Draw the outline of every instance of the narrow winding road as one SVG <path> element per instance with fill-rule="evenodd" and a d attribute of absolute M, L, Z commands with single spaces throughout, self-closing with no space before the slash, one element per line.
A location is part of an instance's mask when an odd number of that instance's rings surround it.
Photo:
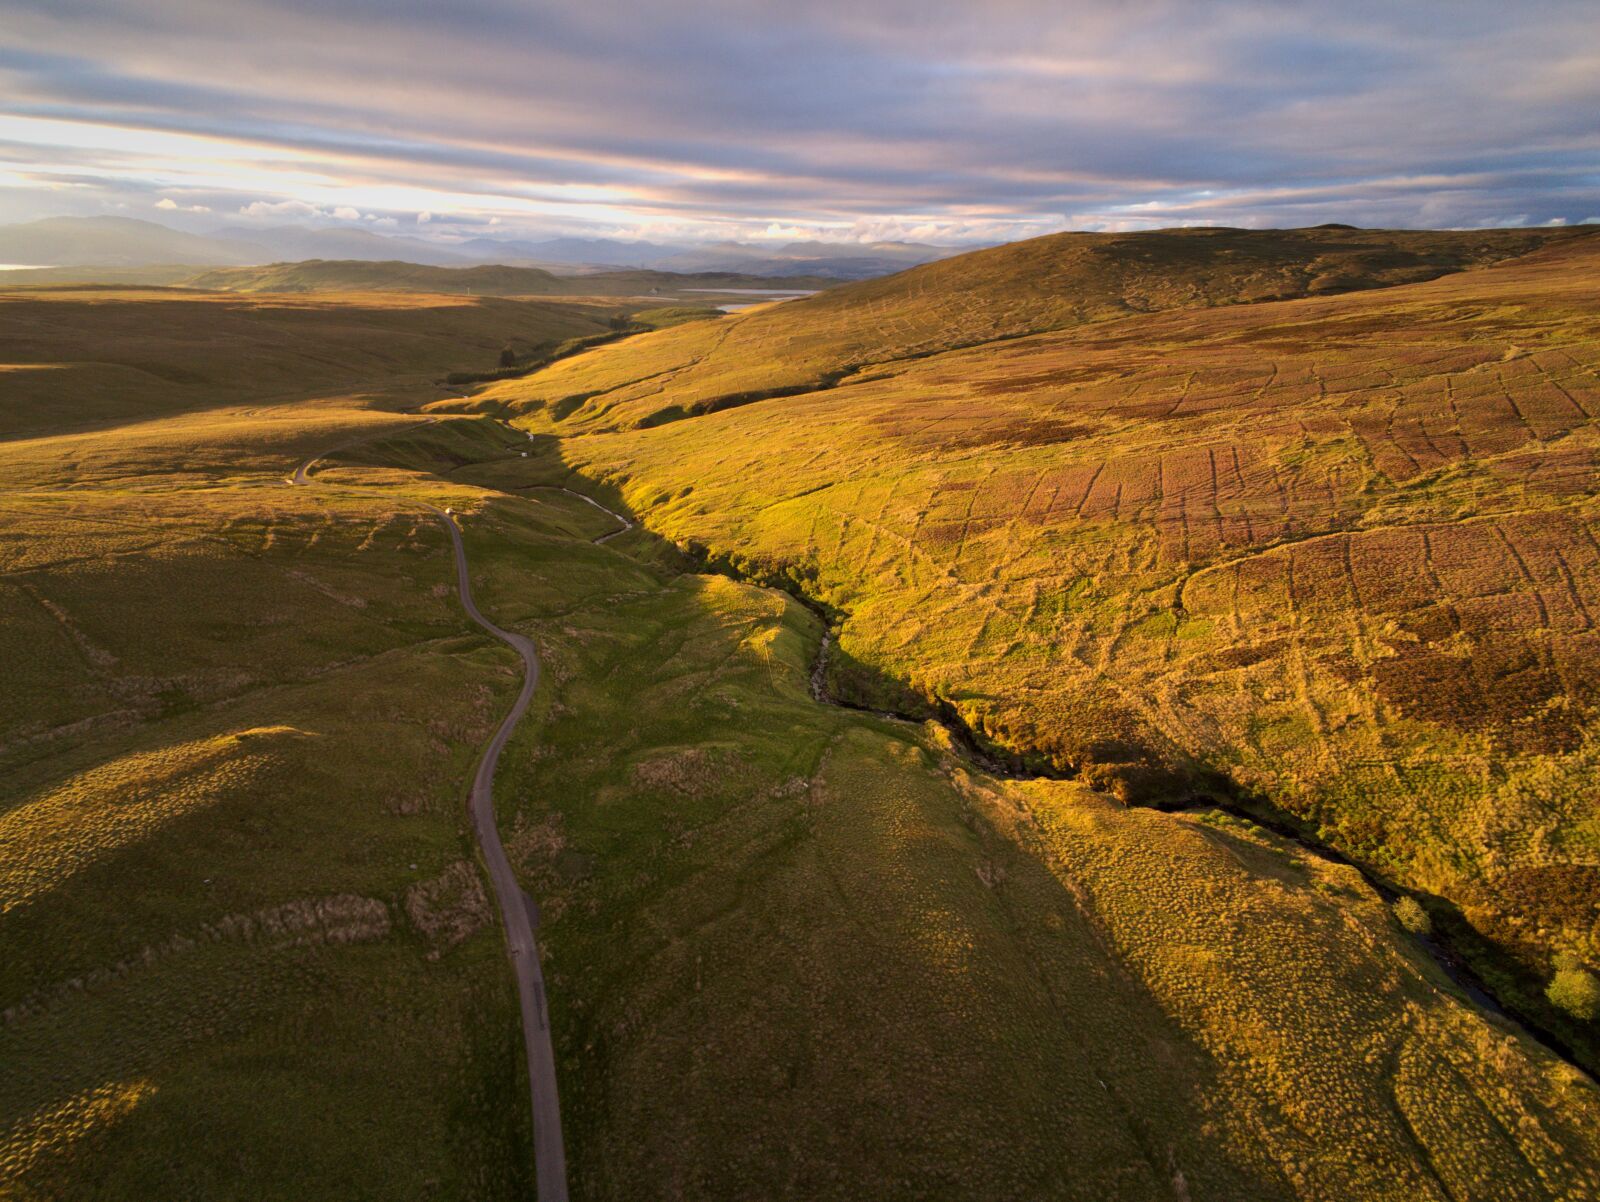
<path fill-rule="evenodd" d="M 451 537 L 460 601 L 467 615 L 487 633 L 517 651 L 525 665 L 521 691 L 482 754 L 472 781 L 469 807 L 475 834 L 491 879 L 502 919 L 517 985 L 531 1093 L 537 1192 L 538 1202 L 567 1202 L 568 1192 L 555 1065 L 544 983 L 535 934 L 536 906 L 518 884 L 498 833 L 493 808 L 493 781 L 500 754 L 527 709 L 539 681 L 540 661 L 530 638 L 502 629 L 483 615 L 474 601 L 463 538 L 452 515 L 423 501 L 411 501 L 433 514 Z M 294 486 L 313 483 L 311 471 L 323 456 L 319 455 L 301 465 L 288 481 Z M 345 490 L 396 500 L 392 493 L 350 486 Z"/>

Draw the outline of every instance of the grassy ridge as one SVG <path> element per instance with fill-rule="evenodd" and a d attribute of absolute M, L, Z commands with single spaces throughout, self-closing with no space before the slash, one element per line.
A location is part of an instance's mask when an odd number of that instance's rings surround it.
<path fill-rule="evenodd" d="M 842 388 L 746 406 L 654 428 L 583 435 L 583 413 L 605 425 L 599 397 L 565 420 L 531 407 L 529 429 L 561 434 L 569 462 L 612 487 L 663 536 L 729 558 L 757 576 L 790 572 L 843 614 L 841 683 L 870 703 L 904 704 L 907 695 L 943 699 L 996 746 L 1044 757 L 1132 800 L 1163 802 L 1232 781 L 1426 900 L 1501 988 L 1593 1057 L 1595 1028 L 1543 998 L 1561 955 L 1600 965 L 1593 919 L 1600 851 L 1591 792 L 1600 568 L 1593 543 L 1600 337 L 1592 285 L 1600 239 L 1577 237 L 1519 261 L 1406 287 L 1347 296 L 1122 317 L 908 362 Z M 611 372 L 617 351 L 564 365 L 569 372 Z M 550 387 L 536 378 L 492 394 L 508 401 Z M 679 395 L 679 377 L 666 377 L 653 406 Z M 640 339 L 632 355 L 648 359 L 660 335 Z"/>
<path fill-rule="evenodd" d="M 521 413 L 550 406 L 575 429 L 610 429 L 650 425 L 755 399 L 870 377 L 875 366 L 1135 312 L 1199 308 L 1350 291 L 1423 280 L 1523 253 L 1551 241 L 1577 236 L 1577 231 L 1366 231 L 1334 228 L 1263 232 L 1204 228 L 1135 235 L 1061 234 L 965 255 L 741 316 L 719 327 L 690 327 L 599 359 L 571 361 L 527 384 L 486 393 L 481 403 Z"/>

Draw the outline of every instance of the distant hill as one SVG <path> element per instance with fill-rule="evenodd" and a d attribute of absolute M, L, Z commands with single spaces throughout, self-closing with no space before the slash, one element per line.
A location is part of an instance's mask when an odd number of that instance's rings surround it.
<path fill-rule="evenodd" d="M 562 277 L 538 268 L 492 265 L 465 267 L 438 267 L 398 261 L 314 260 L 264 266 L 220 269 L 194 276 L 185 281 L 192 287 L 241 292 L 396 291 L 488 296 L 545 295 L 592 296 L 643 296 L 745 289 L 826 288 L 838 280 L 786 277 L 778 278 L 711 272 L 689 274 L 639 270 Z"/>
<path fill-rule="evenodd" d="M 771 245 L 732 241 L 685 246 L 615 239 L 570 237 L 539 241 L 479 238 L 453 245 L 453 252 L 479 259 L 548 267 L 560 273 L 562 268 L 591 272 L 619 266 L 681 272 L 731 272 L 778 277 L 825 276 L 834 279 L 862 279 L 885 274 L 958 253 L 950 248 L 902 242 L 854 243 L 799 242 Z"/>
<path fill-rule="evenodd" d="M 804 240 L 775 247 L 733 242 L 674 250 L 652 265 L 678 271 L 719 269 L 770 275 L 825 275 L 837 278 L 862 279 L 888 274 L 961 253 L 954 249 L 904 242 L 834 243 Z"/>
<path fill-rule="evenodd" d="M 441 243 L 407 236 L 380 234 L 361 228 L 333 227 L 317 228 L 286 225 L 256 230 L 245 227 L 230 227 L 229 232 L 264 246 L 268 253 L 250 261 L 258 263 L 315 259 L 384 261 L 401 259 L 414 263 L 438 266 L 464 266 L 483 261 L 479 256 L 461 253 Z"/>
<path fill-rule="evenodd" d="M 649 242 L 599 238 L 564 237 L 545 240 L 499 240 L 488 238 L 477 238 L 459 244 L 458 250 L 473 256 L 504 257 L 568 266 L 656 267 L 672 248 Z"/>
<path fill-rule="evenodd" d="M 516 403 L 534 405 L 582 392 L 608 424 L 651 423 L 786 390 L 815 387 L 881 363 L 923 356 L 955 347 L 1049 331 L 1117 315 L 1331 294 L 1415 282 L 1526 253 L 1553 239 L 1581 236 L 1579 230 L 1388 231 L 1327 228 L 1277 231 L 1208 228 L 1121 234 L 1063 233 L 965 254 L 750 315 L 716 334 L 687 327 L 629 345 L 602 359 L 558 364 L 540 375 Z M 654 373 L 679 369 L 670 398 L 648 382 Z"/>
<path fill-rule="evenodd" d="M 712 272 L 783 279 L 800 288 L 802 277 L 823 277 L 832 281 L 869 278 L 952 255 L 951 249 L 911 243 L 848 243 L 798 242 L 775 246 L 738 242 L 674 245 L 617 239 L 569 237 L 539 240 L 479 237 L 453 242 L 382 233 L 354 226 L 255 226 L 234 222 L 201 234 L 185 232 L 156 222 L 124 217 L 60 217 L 0 228 L 0 263 L 61 268 L 113 268 L 276 264 L 310 260 L 400 262 L 439 267 L 464 267 L 489 264 L 545 270 L 557 275 L 590 275 L 622 269 L 690 273 Z"/>
<path fill-rule="evenodd" d="M 272 256 L 263 246 L 242 239 L 191 234 L 153 222 L 123 217 L 60 217 L 0 227 L 0 263 L 64 266 L 95 265 L 108 266 L 238 264 L 259 262 Z"/>
<path fill-rule="evenodd" d="M 235 292 L 406 291 L 475 295 L 554 295 L 579 291 L 566 287 L 566 282 L 546 271 L 532 268 L 497 266 L 445 267 L 395 261 L 311 259 L 260 266 L 226 268 L 205 272 L 186 281 L 192 287 Z"/>

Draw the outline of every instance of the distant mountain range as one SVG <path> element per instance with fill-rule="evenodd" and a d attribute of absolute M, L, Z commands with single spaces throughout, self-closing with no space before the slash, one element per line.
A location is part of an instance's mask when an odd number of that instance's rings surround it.
<path fill-rule="evenodd" d="M 215 268 L 180 280 L 186 286 L 219 291 L 262 292 L 348 291 L 403 291 L 488 296 L 583 296 L 634 297 L 657 295 L 684 303 L 712 303 L 706 294 L 790 290 L 816 290 L 838 285 L 838 281 L 799 276 L 770 277 L 733 273 L 674 273 L 632 268 L 563 276 L 538 268 L 481 263 L 461 269 L 396 261 L 352 260 L 311 260 L 261 266 Z"/>
<path fill-rule="evenodd" d="M 718 271 L 771 276 L 823 275 L 841 279 L 871 278 L 949 256 L 959 251 L 930 245 L 898 242 L 856 243 L 795 242 L 776 246 L 729 241 L 691 245 L 675 245 L 611 239 L 560 238 L 541 241 L 498 242 L 479 238 L 456 248 L 475 255 L 519 254 L 532 262 L 586 269 L 626 266 L 678 272 Z"/>
<path fill-rule="evenodd" d="M 23 265 L 128 267 L 159 264 L 188 265 L 234 265 L 260 262 L 266 248 L 239 240 L 191 234 L 149 221 L 117 217 L 62 217 L 0 227 L 0 263 Z"/>
<path fill-rule="evenodd" d="M 568 275 L 632 268 L 677 272 L 719 272 L 778 277 L 871 278 L 958 253 L 955 249 L 903 242 L 857 243 L 796 242 L 775 246 L 736 242 L 668 244 L 616 239 L 565 237 L 542 240 L 476 238 L 453 243 L 347 228 L 221 226 L 207 234 L 188 233 L 155 222 L 123 217 L 60 217 L 0 227 L 0 263 L 22 265 L 127 267 L 157 265 L 237 266 L 317 259 L 332 260 L 403 261 L 430 266 L 460 267 L 488 264 L 541 268 Z"/>

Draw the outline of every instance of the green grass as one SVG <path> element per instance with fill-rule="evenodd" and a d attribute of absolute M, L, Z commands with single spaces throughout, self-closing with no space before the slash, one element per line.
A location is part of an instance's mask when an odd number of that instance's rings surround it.
<path fill-rule="evenodd" d="M 539 904 L 574 1197 L 1563 1198 L 1600 1192 L 1600 1097 L 1589 1080 L 1464 1000 L 1362 879 L 1236 819 L 1122 808 L 1105 790 L 1127 782 L 1125 750 L 1186 765 L 1185 714 L 1204 713 L 1242 773 L 1265 763 L 1218 717 L 1264 722 L 1291 768 L 1312 764 L 1305 704 L 1328 696 L 1313 640 L 1277 650 L 1263 601 L 1260 639 L 1240 639 L 1199 578 L 1176 615 L 1173 590 L 1200 562 L 1162 558 L 1163 527 L 1103 513 L 1038 525 L 990 504 L 1012 463 L 1044 463 L 1063 443 L 1031 441 L 1027 398 L 972 403 L 970 389 L 1068 360 L 1111 375 L 1125 347 L 1010 343 L 1003 360 L 931 358 L 888 380 L 655 427 L 588 438 L 453 416 L 427 426 L 389 410 L 434 400 L 446 334 L 479 321 L 469 360 L 517 310 L 474 304 L 386 341 L 380 358 L 284 397 L 216 383 L 154 421 L 149 392 L 122 392 L 126 425 L 72 432 L 77 413 L 17 408 L 29 436 L 2 443 L 7 662 L 20 662 L 0 709 L 0 1178 L 12 1196 L 525 1197 L 529 1138 L 509 970 L 487 900 L 476 893 L 462 791 L 476 752 L 517 684 L 513 658 L 469 627 L 452 601 L 444 534 L 415 509 L 420 498 L 460 513 L 481 608 L 539 643 L 545 672 L 534 708 L 504 754 L 496 800 L 509 855 Z M 818 620 L 785 593 L 698 570 L 678 542 L 763 579 L 806 588 L 845 615 L 843 662 L 868 686 L 947 695 L 989 739 L 1047 752 L 1085 747 L 1085 780 L 1007 782 L 954 756 L 940 727 L 890 722 L 810 699 Z M 1371 478 L 1348 442 L 1280 438 L 1306 488 Z M 63 311 L 60 333 L 163 327 L 167 300 L 103 297 L 99 312 Z M 1506 797 L 1570 796 L 1587 760 L 1504 760 Z M 1447 772 L 1396 763 L 1407 796 L 1475 806 L 1474 761 Z M 1355 815 L 1393 812 L 1384 768 L 1318 780 Z M 1103 409 L 1048 420 L 1120 432 L 1124 459 L 1166 435 Z M 612 521 L 557 485 L 632 506 L 649 525 L 597 546 Z M 1418 802 L 1398 829 L 1431 848 L 1462 821 Z M 1153 358 L 1220 334 L 1179 315 Z M 309 488 L 282 483 L 296 462 L 342 444 Z M 1148 739 L 1128 727 L 1130 680 L 1149 686 Z M 1558 830 L 1575 859 L 1588 829 L 1576 807 Z M 672 329 L 582 357 L 631 355 Z M 229 319 L 277 331 L 273 307 Z"/>
<path fill-rule="evenodd" d="M 1600 965 L 1592 914 L 1560 899 L 1598 895 L 1592 774 L 1600 661 L 1590 616 L 1600 607 L 1600 561 L 1593 550 L 1600 338 L 1591 282 L 1600 240 L 1576 235 L 1531 256 L 1426 282 L 1344 296 L 1222 306 L 1223 290 L 1171 311 L 1112 317 L 860 371 L 849 383 L 652 425 L 648 415 L 732 387 L 778 395 L 820 355 L 872 338 L 874 357 L 907 346 L 886 305 L 923 338 L 958 344 L 1011 312 L 1038 315 L 1042 288 L 1079 296 L 1042 269 L 1085 247 L 1148 248 L 1155 255 L 1251 242 L 1242 234 L 1084 242 L 1068 236 L 972 256 L 758 316 L 640 338 L 461 403 L 519 411 L 529 432 L 560 439 L 564 461 L 626 502 L 656 533 L 767 578 L 797 570 L 815 600 L 843 614 L 837 684 L 876 704 L 900 691 L 948 701 L 994 745 L 1083 773 L 1128 800 L 1162 802 L 1227 776 L 1235 793 L 1325 836 L 1397 885 L 1439 897 L 1451 934 L 1499 989 L 1599 1065 L 1600 1033 L 1549 1004 L 1544 993 L 1560 952 Z M 1141 280 L 1145 295 L 1184 305 L 1184 288 L 1277 279 L 1293 260 L 1278 235 L 1262 235 L 1248 271 L 1228 257 L 1211 277 L 1183 258 L 1144 277 L 1101 274 L 1099 288 Z M 1497 254 L 1517 248 L 1516 238 L 1418 235 L 1416 245 Z M 604 387 L 567 413 L 542 401 L 580 382 Z M 937 332 L 936 315 L 960 303 L 977 315 Z"/>
<path fill-rule="evenodd" d="M 295 462 L 352 439 L 416 422 L 315 391 L 360 385 L 412 403 L 439 395 L 417 369 L 475 353 L 452 338 L 471 329 L 486 343 L 542 321 L 541 310 L 471 306 L 413 325 L 415 306 L 321 303 L 308 314 L 229 308 L 217 342 L 174 351 L 171 373 L 211 355 L 210 385 L 162 402 L 156 419 L 143 385 L 94 393 L 94 364 L 60 367 L 94 409 L 17 404 L 13 412 L 31 436 L 2 443 L 5 685 L 0 699 L 0 1047 L 0 1192 L 9 1197 L 512 1197 L 530 1184 L 528 1118 L 514 999 L 499 930 L 476 879 L 462 789 L 480 745 L 515 689 L 514 666 L 459 614 L 445 535 L 411 504 L 285 484 Z M 98 347 L 133 346 L 143 321 L 150 356 L 185 337 L 168 324 L 170 299 L 102 295 L 0 304 L 0 340 L 25 360 L 21 334 L 62 347 L 92 326 Z M 229 347 L 283 379 L 313 362 L 301 396 L 259 400 L 268 382 L 223 361 Z M 66 434 L 90 415 L 101 421 L 119 404 L 128 424 Z M 322 319 L 320 341 L 293 333 L 300 314 Z"/>
<path fill-rule="evenodd" d="M 494 482 L 465 523 L 485 610 L 534 634 L 547 658 L 541 717 L 507 751 L 504 824 L 515 864 L 540 903 L 575 1192 L 598 1198 L 677 1192 L 706 1196 L 1168 1197 L 1179 1174 L 1193 1196 L 1313 1197 L 1353 1190 L 1373 1198 L 1591 1188 L 1600 1100 L 1580 1075 L 1484 1020 L 1461 1000 L 1354 870 L 1326 864 L 1246 825 L 1125 810 L 1076 783 L 993 781 L 951 759 L 936 729 L 890 724 L 811 701 L 807 688 L 818 623 L 784 593 L 693 572 L 671 546 L 639 531 L 603 546 L 526 542 L 527 507 L 571 504 L 542 487 L 564 477 L 553 445 L 509 440 L 490 463 L 459 465 L 464 437 L 493 455 L 485 422 L 448 423 L 351 452 L 353 458 L 414 465 L 430 443 L 445 479 Z M 1495 1124 L 1530 1134 L 1504 1143 Z"/>

